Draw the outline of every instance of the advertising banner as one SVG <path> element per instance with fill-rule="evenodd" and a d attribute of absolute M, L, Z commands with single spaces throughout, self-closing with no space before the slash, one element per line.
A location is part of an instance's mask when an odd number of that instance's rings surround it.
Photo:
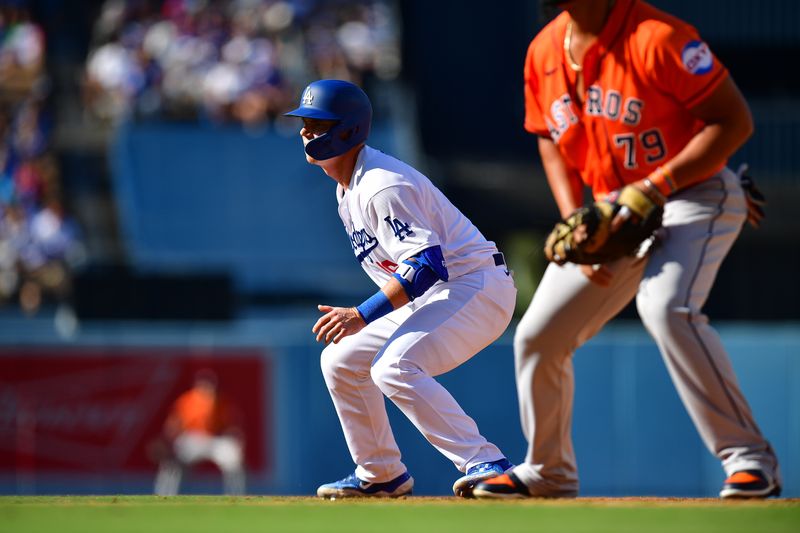
<path fill-rule="evenodd" d="M 129 348 L 105 347 L 61 348 L 57 347 L 7 348 L 0 350 L 0 473 L 65 472 L 102 474 L 109 473 L 140 473 L 153 470 L 164 450 L 163 427 L 175 400 L 191 387 L 198 373 L 216 376 L 219 397 L 223 398 L 245 443 L 245 462 L 248 472 L 263 472 L 270 467 L 272 434 L 270 397 L 263 392 L 270 389 L 271 369 L 262 349 L 238 348 L 214 348 L 194 349 L 167 347 Z"/>

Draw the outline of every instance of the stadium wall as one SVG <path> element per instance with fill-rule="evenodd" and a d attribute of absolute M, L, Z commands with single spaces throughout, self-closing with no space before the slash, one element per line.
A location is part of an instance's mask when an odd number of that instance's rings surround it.
<path fill-rule="evenodd" d="M 123 240 L 130 263 L 140 271 L 178 274 L 229 273 L 239 293 L 365 295 L 371 292 L 369 281 L 354 266 L 353 257 L 336 210 L 335 182 L 307 162 L 296 130 L 280 133 L 273 130 L 246 132 L 241 127 L 158 123 L 127 123 L 119 129 L 111 148 L 112 175 Z M 395 155 L 404 150 L 395 130 L 378 122 L 373 128 L 369 144 Z"/>
<path fill-rule="evenodd" d="M 147 460 L 148 445 L 157 434 L 170 401 L 188 382 L 192 369 L 208 365 L 218 371 L 222 390 L 234 391 L 247 418 L 248 494 L 312 494 L 318 485 L 345 476 L 353 467 L 317 363 L 320 349 L 309 332 L 314 314 L 282 314 L 255 316 L 226 323 L 180 323 L 92 322 L 84 324 L 76 336 L 66 344 L 44 320 L 5 321 L 0 332 L 0 494 L 131 494 L 151 492 L 156 465 Z M 673 388 L 656 349 L 638 323 L 614 323 L 576 353 L 576 390 L 573 432 L 580 470 L 582 495 L 715 496 L 724 477 L 717 461 L 705 450 Z M 718 327 L 757 420 L 781 458 L 785 496 L 800 497 L 800 338 L 798 324 L 756 325 L 725 323 Z M 519 425 L 510 332 L 466 364 L 440 379 L 478 423 L 485 435 L 500 446 L 514 462 L 523 459 L 526 447 Z M 424 440 L 416 430 L 391 404 L 388 411 L 405 461 L 416 481 L 415 494 L 447 495 L 458 472 Z M 211 467 L 198 469 L 186 479 L 185 490 L 191 493 L 214 493 L 222 488 L 218 474 Z"/>

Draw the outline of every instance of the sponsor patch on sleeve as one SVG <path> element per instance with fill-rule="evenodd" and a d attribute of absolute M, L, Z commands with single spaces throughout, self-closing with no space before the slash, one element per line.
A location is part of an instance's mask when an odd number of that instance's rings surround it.
<path fill-rule="evenodd" d="M 683 64 L 687 71 L 696 75 L 700 75 L 710 72 L 713 66 L 713 56 L 708 46 L 702 41 L 693 40 L 687 43 L 684 47 L 681 55 Z"/>

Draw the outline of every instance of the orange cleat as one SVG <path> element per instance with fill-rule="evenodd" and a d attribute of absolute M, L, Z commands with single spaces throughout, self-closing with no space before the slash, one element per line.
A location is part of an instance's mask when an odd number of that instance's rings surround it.
<path fill-rule="evenodd" d="M 720 493 L 720 498 L 766 498 L 772 496 L 779 496 L 781 492 L 781 487 L 769 476 L 764 472 L 760 470 L 744 470 L 734 473 L 725 480 L 723 487 Z"/>
<path fill-rule="evenodd" d="M 506 473 L 483 481 L 475 486 L 473 493 L 474 497 L 481 499 L 514 499 L 531 497 L 529 490 L 510 470 Z"/>

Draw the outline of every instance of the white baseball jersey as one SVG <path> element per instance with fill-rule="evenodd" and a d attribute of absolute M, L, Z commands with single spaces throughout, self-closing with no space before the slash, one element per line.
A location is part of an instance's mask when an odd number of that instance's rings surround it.
<path fill-rule="evenodd" d="M 350 237 L 352 247 L 358 261 L 373 281 L 380 287 L 384 286 L 402 261 L 430 247 L 440 245 L 451 280 L 494 262 L 493 255 L 498 252 L 495 244 L 484 237 L 480 232 L 431 182 L 428 178 L 410 166 L 369 146 L 360 151 L 348 189 L 337 186 L 337 198 L 339 202 L 339 214 Z"/>

